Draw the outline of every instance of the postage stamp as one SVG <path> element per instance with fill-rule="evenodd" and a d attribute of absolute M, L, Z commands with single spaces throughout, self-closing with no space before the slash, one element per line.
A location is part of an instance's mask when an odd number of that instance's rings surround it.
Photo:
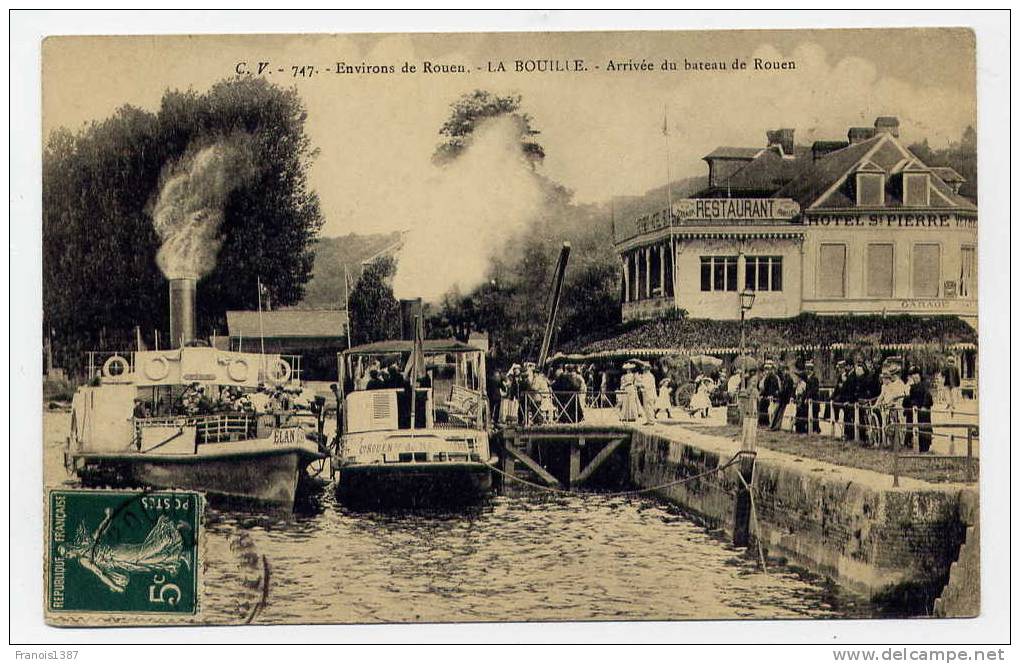
<path fill-rule="evenodd" d="M 47 536 L 48 558 L 46 606 L 50 613 L 163 614 L 195 615 L 199 605 L 199 548 L 203 495 L 190 491 L 160 491 L 54 490 L 49 493 Z"/>

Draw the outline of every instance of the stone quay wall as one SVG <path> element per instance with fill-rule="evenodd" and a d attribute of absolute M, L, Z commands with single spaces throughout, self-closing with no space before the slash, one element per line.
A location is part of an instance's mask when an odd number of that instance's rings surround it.
<path fill-rule="evenodd" d="M 931 612 L 949 577 L 950 567 L 956 562 L 967 535 L 974 537 L 976 516 L 977 490 L 963 485 L 934 484 L 903 477 L 895 489 L 890 475 L 843 467 L 759 449 L 753 479 L 756 519 L 751 519 L 751 532 L 772 556 L 781 556 L 877 601 L 889 603 L 912 602 L 919 613 Z M 737 450 L 734 442 L 687 429 L 664 431 L 662 426 L 651 430 L 634 429 L 630 447 L 630 478 L 639 487 L 656 487 L 725 465 Z M 659 495 L 732 534 L 736 493 L 742 488 L 737 463 L 721 473 L 661 489 Z"/>

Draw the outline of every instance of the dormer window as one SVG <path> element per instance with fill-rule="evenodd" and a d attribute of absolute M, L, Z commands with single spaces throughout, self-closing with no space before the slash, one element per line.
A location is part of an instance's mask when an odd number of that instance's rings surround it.
<path fill-rule="evenodd" d="M 859 171 L 856 175 L 856 205 L 866 207 L 883 206 L 885 197 L 885 176 L 883 172 Z"/>
<path fill-rule="evenodd" d="M 930 205 L 930 194 L 929 177 L 927 173 L 923 172 L 904 172 L 903 177 L 903 202 L 905 206 L 914 207 L 926 207 Z"/>

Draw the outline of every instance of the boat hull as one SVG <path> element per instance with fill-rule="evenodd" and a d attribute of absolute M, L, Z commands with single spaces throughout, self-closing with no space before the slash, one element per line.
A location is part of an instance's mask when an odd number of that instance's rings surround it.
<path fill-rule="evenodd" d="M 105 485 L 142 488 L 181 489 L 200 491 L 221 502 L 288 509 L 292 509 L 302 479 L 306 477 L 304 470 L 310 462 L 324 457 L 302 449 L 289 449 L 231 455 L 204 456 L 198 455 L 107 454 L 74 454 L 75 465 L 79 468 L 78 474 L 84 485 Z"/>
<path fill-rule="evenodd" d="M 346 465 L 339 469 L 337 491 L 341 501 L 348 505 L 366 507 L 397 506 L 417 507 L 458 505 L 476 503 L 488 496 L 492 488 L 492 477 L 490 467 L 481 462 L 436 462 L 432 463 L 375 463 Z"/>

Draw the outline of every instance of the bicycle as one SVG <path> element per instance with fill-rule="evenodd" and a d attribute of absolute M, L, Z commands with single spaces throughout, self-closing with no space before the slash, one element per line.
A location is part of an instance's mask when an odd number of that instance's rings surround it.
<path fill-rule="evenodd" d="M 878 404 L 869 401 L 868 433 L 878 432 L 879 436 L 874 443 L 877 448 L 897 449 L 902 446 L 903 430 L 900 425 L 902 420 L 901 413 L 903 408 L 895 403 L 887 404 Z"/>

